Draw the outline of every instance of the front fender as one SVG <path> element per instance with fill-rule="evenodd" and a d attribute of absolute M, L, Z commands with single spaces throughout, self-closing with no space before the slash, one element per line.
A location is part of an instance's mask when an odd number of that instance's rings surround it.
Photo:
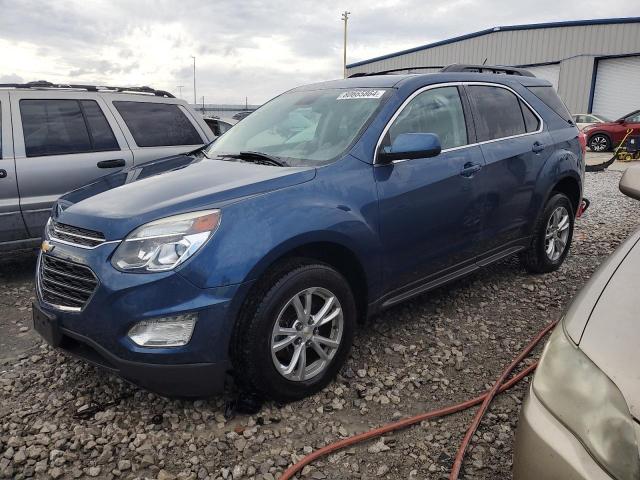
<path fill-rule="evenodd" d="M 256 279 L 278 258 L 290 251 L 310 243 L 323 242 L 335 243 L 352 251 L 361 262 L 369 283 L 375 283 L 379 276 L 379 254 L 380 250 L 377 220 L 377 199 L 372 167 L 352 157 L 347 157 L 334 164 L 319 169 L 316 178 L 312 181 L 244 199 L 236 203 L 223 207 L 221 223 L 216 233 L 206 246 L 178 271 L 194 284 L 204 288 L 233 285 Z"/>

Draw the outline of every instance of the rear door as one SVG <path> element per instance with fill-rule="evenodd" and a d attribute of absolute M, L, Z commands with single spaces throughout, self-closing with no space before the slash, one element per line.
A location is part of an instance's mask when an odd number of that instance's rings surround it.
<path fill-rule="evenodd" d="M 98 94 L 83 92 L 69 92 L 33 91 L 11 91 L 11 95 L 16 172 L 22 213 L 30 237 L 39 237 L 48 218 L 52 204 L 61 195 L 91 182 L 102 176 L 132 165 L 133 158 L 121 131 Z"/>
<path fill-rule="evenodd" d="M 0 243 L 11 242 L 28 238 L 28 234 L 23 221 L 20 209 L 17 180 L 14 160 L 9 97 L 8 91 L 0 91 Z"/>
<path fill-rule="evenodd" d="M 209 142 L 214 136 L 203 120 L 199 121 L 186 106 L 178 103 L 168 103 L 166 99 L 156 97 L 137 95 L 109 94 L 105 96 L 109 103 L 109 107 L 120 124 L 130 146 L 133 152 L 135 164 L 139 164 L 160 158 L 192 151 Z"/>
<path fill-rule="evenodd" d="M 484 258 L 516 250 L 525 243 L 529 228 L 536 214 L 533 196 L 539 173 L 553 149 L 551 136 L 544 128 L 542 118 L 522 98 L 509 88 L 496 84 L 478 84 L 466 85 L 472 108 L 477 135 L 484 157 L 483 187 L 484 195 L 482 201 L 483 225 L 480 243 Z"/>

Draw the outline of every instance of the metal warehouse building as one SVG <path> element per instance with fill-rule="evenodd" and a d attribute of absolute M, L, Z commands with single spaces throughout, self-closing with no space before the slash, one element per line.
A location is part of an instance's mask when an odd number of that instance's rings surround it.
<path fill-rule="evenodd" d="M 347 65 L 347 74 L 379 72 L 393 70 L 416 73 L 434 71 L 452 63 L 482 64 L 525 67 L 537 76 L 550 81 L 573 113 L 598 113 L 615 119 L 640 107 L 640 17 L 632 17 L 496 27 Z M 430 67 L 418 69 L 414 67 Z"/>

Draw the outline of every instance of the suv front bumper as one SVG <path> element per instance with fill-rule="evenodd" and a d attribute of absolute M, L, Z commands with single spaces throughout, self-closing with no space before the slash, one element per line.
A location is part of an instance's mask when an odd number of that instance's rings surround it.
<path fill-rule="evenodd" d="M 66 311 L 49 304 L 38 294 L 38 301 L 33 307 L 35 329 L 53 346 L 69 354 L 119 374 L 127 380 L 163 395 L 175 397 L 200 397 L 209 396 L 222 391 L 230 364 L 228 357 L 229 342 L 239 307 L 251 283 L 206 289 L 197 287 L 177 272 L 166 272 L 159 274 L 134 274 L 118 272 L 111 265 L 109 259 L 113 249 L 106 245 L 88 251 L 65 245 L 56 245 L 54 253 L 42 253 L 90 267 L 100 282 L 90 299 L 80 311 Z M 178 347 L 140 347 L 127 336 L 131 327 L 140 321 L 183 313 L 196 313 L 198 317 L 191 339 L 186 345 Z"/>

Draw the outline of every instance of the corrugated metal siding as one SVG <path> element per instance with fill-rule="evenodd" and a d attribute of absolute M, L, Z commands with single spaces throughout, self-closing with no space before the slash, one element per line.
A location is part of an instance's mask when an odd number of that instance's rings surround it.
<path fill-rule="evenodd" d="M 461 40 L 457 42 L 399 55 L 348 69 L 348 74 L 361 72 L 368 73 L 392 69 L 420 66 L 440 66 L 456 63 L 482 63 L 502 65 L 528 65 L 546 63 L 561 62 L 558 92 L 572 112 L 586 112 L 588 108 L 594 60 L 597 56 L 618 55 L 640 52 L 640 23 L 622 24 L 569 26 L 511 31 L 497 31 L 478 37 Z"/>

